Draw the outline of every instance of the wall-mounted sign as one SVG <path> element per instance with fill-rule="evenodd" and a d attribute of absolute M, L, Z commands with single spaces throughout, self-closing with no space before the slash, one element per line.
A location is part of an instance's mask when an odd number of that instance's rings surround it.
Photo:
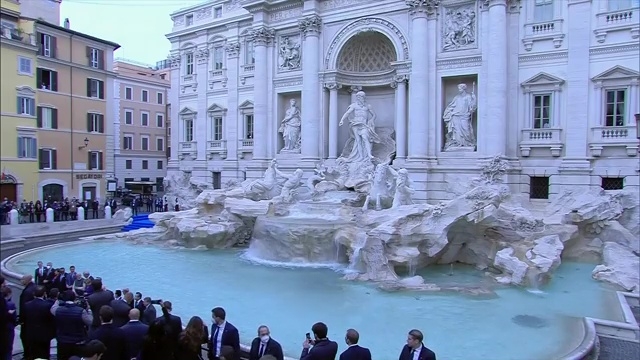
<path fill-rule="evenodd" d="M 102 179 L 102 174 L 99 174 L 90 173 L 86 174 L 76 174 L 76 179 L 80 180 L 87 179 Z"/>

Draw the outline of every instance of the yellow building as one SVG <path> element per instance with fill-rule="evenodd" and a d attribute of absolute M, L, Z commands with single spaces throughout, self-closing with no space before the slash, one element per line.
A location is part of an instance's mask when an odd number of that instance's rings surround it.
<path fill-rule="evenodd" d="M 28 201 L 35 201 L 38 195 L 38 148 L 36 114 L 36 78 L 35 74 L 37 45 L 33 21 L 20 18 L 20 6 L 18 0 L 1 0 L 0 67 L 0 91 L 1 95 L 0 100 L 0 132 L 2 136 L 0 143 L 0 201 L 4 198 L 20 202 L 24 199 Z"/>

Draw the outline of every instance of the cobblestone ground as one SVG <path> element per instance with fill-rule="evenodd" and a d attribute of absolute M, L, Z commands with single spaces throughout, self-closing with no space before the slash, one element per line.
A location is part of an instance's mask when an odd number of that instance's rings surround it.
<path fill-rule="evenodd" d="M 623 360 L 640 359 L 640 343 L 636 342 L 628 341 L 605 337 L 599 337 L 600 341 L 600 352 L 598 360 Z"/>

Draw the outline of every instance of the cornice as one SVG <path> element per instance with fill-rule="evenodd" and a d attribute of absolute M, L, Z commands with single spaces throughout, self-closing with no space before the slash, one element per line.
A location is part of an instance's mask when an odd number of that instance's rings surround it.
<path fill-rule="evenodd" d="M 54 63 L 60 65 L 86 70 L 94 73 L 98 73 L 108 77 L 117 77 L 117 73 L 113 71 L 97 69 L 92 67 L 59 59 L 42 56 L 37 56 L 37 61 L 41 63 L 41 61 Z"/>
<path fill-rule="evenodd" d="M 634 43 L 623 44 L 609 45 L 597 47 L 593 47 L 589 49 L 590 55 L 605 55 L 630 52 L 629 53 L 637 56 L 639 49 L 640 51 L 640 45 L 636 42 L 632 42 Z"/>
<path fill-rule="evenodd" d="M 566 60 L 568 57 L 568 51 L 557 51 L 555 52 L 550 52 L 534 54 L 521 55 L 518 57 L 519 63 L 543 62 L 553 60 Z"/>
<path fill-rule="evenodd" d="M 171 84 L 167 82 L 168 83 L 160 83 L 144 79 L 141 79 L 120 74 L 118 74 L 116 80 L 120 83 L 127 85 L 129 84 L 141 86 L 140 84 L 144 84 L 150 86 L 158 88 L 153 90 L 161 89 L 162 90 L 167 90 L 171 88 Z"/>
<path fill-rule="evenodd" d="M 9 46 L 14 47 L 21 50 L 25 50 L 31 53 L 27 55 L 34 55 L 38 52 L 38 47 L 35 45 L 30 45 L 25 43 L 21 41 L 13 40 L 2 37 L 0 37 L 0 44 L 3 46 Z"/>
<path fill-rule="evenodd" d="M 191 35 L 195 35 L 197 32 L 204 31 L 208 34 L 210 30 L 216 29 L 216 32 L 223 31 L 236 26 L 244 21 L 251 23 L 252 18 L 252 14 L 238 14 L 237 16 L 225 18 L 221 21 L 212 21 L 171 32 L 164 35 L 170 42 L 174 42 L 182 36 Z"/>

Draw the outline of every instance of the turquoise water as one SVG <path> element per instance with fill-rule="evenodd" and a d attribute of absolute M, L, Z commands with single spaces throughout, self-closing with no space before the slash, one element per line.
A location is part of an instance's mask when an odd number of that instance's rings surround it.
<path fill-rule="evenodd" d="M 495 297 L 471 297 L 460 294 L 433 294 L 409 292 L 384 292 L 369 284 L 344 281 L 338 272 L 327 269 L 266 267 L 242 260 L 238 251 L 205 251 L 179 250 L 117 242 L 71 244 L 33 252 L 16 259 L 8 265 L 10 269 L 31 274 L 38 260 L 54 262 L 54 266 L 75 266 L 79 271 L 90 270 L 93 275 L 102 277 L 106 286 L 113 290 L 125 287 L 156 299 L 172 300 L 175 314 L 182 316 L 185 325 L 191 315 L 198 315 L 210 324 L 210 309 L 222 305 L 227 311 L 227 319 L 239 328 L 242 342 L 248 344 L 255 335 L 259 325 L 266 324 L 271 328 L 273 337 L 282 343 L 287 355 L 297 358 L 306 333 L 314 322 L 322 321 L 328 324 L 331 338 L 339 342 L 341 352 L 346 348 L 343 341 L 346 328 L 356 328 L 361 334 L 361 345 L 371 349 L 375 359 L 386 360 L 396 359 L 410 329 L 417 328 L 424 332 L 426 345 L 435 351 L 439 359 L 454 360 L 535 360 L 556 358 L 579 344 L 582 334 L 576 330 L 576 318 L 586 316 L 617 320 L 614 292 L 591 280 L 590 273 L 594 265 L 571 263 L 562 264 L 552 282 L 538 294 L 515 288 L 497 288 Z M 455 266 L 451 277 L 449 266 L 419 271 L 428 281 L 443 285 L 486 285 L 483 275 L 467 267 Z M 542 318 L 549 325 L 542 328 L 531 328 L 515 324 L 511 319 L 518 315 L 530 315 Z"/>

